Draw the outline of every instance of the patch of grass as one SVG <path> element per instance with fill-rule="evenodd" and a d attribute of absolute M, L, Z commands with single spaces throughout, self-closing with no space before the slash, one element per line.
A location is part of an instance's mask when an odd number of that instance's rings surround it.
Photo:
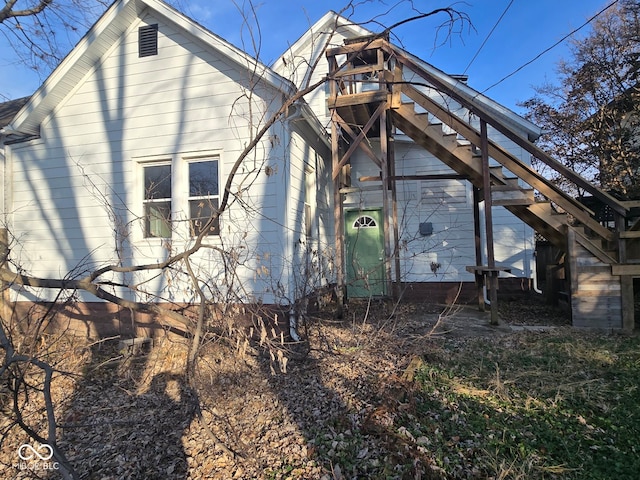
<path fill-rule="evenodd" d="M 519 334 L 491 340 L 471 339 L 445 341 L 438 355 L 430 355 L 429 360 L 415 373 L 418 385 L 413 409 L 402 418 L 402 425 L 417 438 L 436 464 L 451 478 L 547 478 L 610 479 L 637 478 L 640 467 L 640 345 L 639 338 L 583 334 L 569 329 L 550 333 Z"/>

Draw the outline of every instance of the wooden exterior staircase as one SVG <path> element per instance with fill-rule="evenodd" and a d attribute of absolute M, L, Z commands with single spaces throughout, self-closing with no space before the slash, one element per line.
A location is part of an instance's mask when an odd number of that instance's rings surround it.
<path fill-rule="evenodd" d="M 640 276 L 640 255 L 635 254 L 640 236 L 637 204 L 621 201 L 598 188 L 542 151 L 513 128 L 505 118 L 469 93 L 470 89 L 451 83 L 444 75 L 382 38 L 371 37 L 353 40 L 327 52 L 332 79 L 329 103 L 333 122 L 332 137 L 342 132 L 351 136 L 350 148 L 341 156 L 339 138 L 333 138 L 335 189 L 339 189 L 339 175 L 348 163 L 349 156 L 359 145 L 381 169 L 382 182 L 394 187 L 394 161 L 384 146 L 379 157 L 362 140 L 368 135 L 380 135 L 381 145 L 394 126 L 472 184 L 479 193 L 478 201 L 485 200 L 485 213 L 493 206 L 503 206 L 564 252 L 564 276 L 567 283 L 574 326 L 630 330 L 634 328 L 633 276 Z M 614 214 L 614 225 L 605 225 L 592 211 L 493 140 L 497 136 L 505 137 L 553 169 L 606 206 Z M 488 271 L 493 271 L 497 282 L 497 269 L 489 257 Z M 341 223 L 341 206 L 336 205 L 336 224 Z M 340 203 L 339 195 L 333 198 Z"/>

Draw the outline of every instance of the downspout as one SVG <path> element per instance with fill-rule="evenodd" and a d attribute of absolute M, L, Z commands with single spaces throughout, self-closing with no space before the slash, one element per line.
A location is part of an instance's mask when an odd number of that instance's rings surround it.
<path fill-rule="evenodd" d="M 537 275 L 537 260 L 534 249 L 532 256 L 532 260 L 533 266 L 531 267 L 532 288 L 536 294 L 543 294 L 543 291 L 538 288 Z M 523 247 L 525 258 L 526 260 L 528 250 L 526 244 L 526 239 L 524 234 L 526 233 L 526 225 L 523 224 Z M 483 287 L 483 296 L 484 300 L 487 305 L 491 305 L 490 301 L 487 296 L 487 290 L 485 284 Z"/>
<path fill-rule="evenodd" d="M 486 229 L 483 229 L 484 221 L 481 221 L 480 226 L 481 235 L 480 236 L 482 259 L 482 265 L 487 264 L 487 259 Z M 484 279 L 482 293 L 483 291 L 483 300 L 485 305 L 491 306 L 491 302 L 488 297 L 487 292 L 486 276 L 485 274 Z M 484 220 L 485 203 L 483 203 L 481 212 L 482 216 L 482 220 Z"/>
<path fill-rule="evenodd" d="M 543 291 L 538 287 L 537 268 L 537 259 L 536 252 L 534 252 L 532 259 L 533 266 L 532 273 L 532 287 L 535 293 L 539 294 L 543 294 Z"/>
<path fill-rule="evenodd" d="M 0 129 L 0 186 L 2 190 L 0 194 L 0 221 L 6 228 L 7 220 L 5 214 L 6 210 L 5 206 L 6 198 L 6 192 L 6 148 L 4 144 L 5 137 L 4 133 L 4 129 Z"/>
<path fill-rule="evenodd" d="M 538 287 L 537 268 L 537 254 L 535 236 L 535 230 L 534 232 L 534 248 L 532 254 L 532 262 L 531 260 L 532 268 L 531 272 L 532 284 L 532 288 L 536 294 L 543 294 L 543 291 Z M 526 251 L 526 238 L 525 240 L 525 253 Z M 522 227 L 527 231 L 526 230 L 526 226 Z"/>

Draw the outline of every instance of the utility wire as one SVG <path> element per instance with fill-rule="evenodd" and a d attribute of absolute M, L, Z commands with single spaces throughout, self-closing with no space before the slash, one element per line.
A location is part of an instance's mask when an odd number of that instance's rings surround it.
<path fill-rule="evenodd" d="M 560 44 L 583 28 L 618 2 L 620 0 L 615 0 L 590 18 L 579 27 L 575 29 L 558 41 L 540 53 L 532 59 L 519 67 L 515 70 L 481 92 L 483 94 L 495 87 L 520 71 Z"/>
<path fill-rule="evenodd" d="M 481 51 L 498 25 L 504 17 L 511 6 L 514 2 L 514 0 L 511 0 L 488 34 L 466 67 L 463 73 L 464 76 Z"/>

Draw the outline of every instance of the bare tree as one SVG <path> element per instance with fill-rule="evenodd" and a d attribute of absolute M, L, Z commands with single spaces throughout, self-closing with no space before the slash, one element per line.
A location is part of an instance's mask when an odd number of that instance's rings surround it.
<path fill-rule="evenodd" d="M 638 174 L 640 167 L 640 92 L 638 88 L 638 56 L 640 52 L 640 10 L 636 0 L 625 0 L 611 7 L 593 22 L 593 29 L 586 37 L 572 40 L 570 47 L 571 56 L 559 63 L 557 69 L 560 80 L 559 85 L 549 84 L 538 87 L 536 96 L 521 104 L 528 109 L 528 118 L 543 127 L 545 132 L 541 140 L 541 146 L 551 152 L 568 166 L 607 189 L 614 190 L 623 195 L 637 197 L 640 193 Z M 564 180 L 557 178 L 560 183 Z"/>
<path fill-rule="evenodd" d="M 4 7 L 0 9 L 0 32 L 11 46 L 22 63 L 40 74 L 41 78 L 46 76 L 56 66 L 83 34 L 104 11 L 111 2 L 107 0 L 91 0 L 87 1 L 77 0 L 6 0 Z"/>
<path fill-rule="evenodd" d="M 276 124 L 285 120 L 292 108 L 308 94 L 321 87 L 331 78 L 333 71 L 326 76 L 315 82 L 308 82 L 296 92 L 284 99 L 274 111 L 267 116 L 259 117 L 250 112 L 251 124 L 251 137 L 229 171 L 217 206 L 188 247 L 178 252 L 170 252 L 166 259 L 153 263 L 129 265 L 119 262 L 90 269 L 78 268 L 75 274 L 62 278 L 40 278 L 22 270 L 19 258 L 13 258 L 8 243 L 4 245 L 5 258 L 0 267 L 0 280 L 6 288 L 28 287 L 69 292 L 82 291 L 123 308 L 156 315 L 160 321 L 164 319 L 181 325 L 191 336 L 191 347 L 184 370 L 190 380 L 194 375 L 201 346 L 211 331 L 215 308 L 222 309 L 223 315 L 241 296 L 242 285 L 236 274 L 237 267 L 243 260 L 237 249 L 223 245 L 211 245 L 207 240 L 207 233 L 234 202 L 247 206 L 245 193 L 264 164 L 249 172 L 241 170 L 250 155 L 260 156 L 256 150 Z M 71 479 L 76 475 L 56 443 L 56 421 L 54 407 L 49 393 L 54 370 L 50 365 L 34 356 L 22 355 L 15 346 L 15 341 L 0 324 L 0 346 L 5 354 L 0 371 L 0 377 L 12 384 L 12 391 L 26 392 L 35 388 L 19 370 L 26 364 L 38 369 L 42 378 L 35 389 L 44 394 L 48 428 L 46 436 L 37 432 L 21 419 L 21 410 L 18 396 L 13 397 L 13 410 L 17 424 L 33 438 L 51 445 L 55 457 L 65 469 L 66 475 Z M 3 25 L 10 25 L 20 31 L 13 33 L 31 55 L 31 60 L 57 60 L 60 45 L 54 42 L 55 36 L 42 47 L 36 43 L 40 31 L 46 35 L 67 22 L 73 22 L 76 27 L 82 22 L 63 16 L 61 8 L 79 8 L 80 1 L 71 0 L 62 4 L 46 1 L 31 6 L 31 15 L 14 9 L 17 2 L 8 2 L 0 17 Z M 141 290 L 141 286 L 115 281 L 115 275 L 134 274 L 141 272 L 160 275 L 168 272 L 177 273 L 189 283 L 194 293 L 195 315 L 161 306 L 162 299 L 150 293 L 146 302 L 132 300 L 116 291 Z M 214 252 L 220 256 L 223 268 L 220 278 L 211 279 L 211 275 L 197 269 L 194 256 L 205 251 Z M 415 21 L 439 14 L 446 14 L 448 26 L 468 19 L 452 7 L 419 13 L 409 20 Z M 249 86 L 242 95 L 250 99 L 261 72 L 255 67 Z M 282 369 L 286 369 L 286 359 L 282 350 L 271 350 L 272 358 Z M 253 32 L 250 43 L 259 51 L 259 33 Z M 305 279 L 300 281 L 300 293 L 306 293 L 308 287 Z M 216 281 L 224 285 L 223 294 L 219 295 L 216 289 Z M 114 215 L 116 236 L 122 227 Z M 29 29 L 21 27 L 27 18 L 32 22 Z M 310 267 L 302 277 L 316 274 Z M 268 333 L 260 335 L 263 343 L 267 341 Z M 380 35 L 388 35 L 391 28 L 386 28 Z M 322 60 L 318 59 L 310 66 L 315 67 Z M 405 21 L 396 23 L 393 27 L 402 25 Z M 346 9 L 353 9 L 355 5 L 351 4 Z M 120 240 L 116 239 L 115 244 L 120 246 Z M 243 179 L 238 188 L 238 178 Z"/>

